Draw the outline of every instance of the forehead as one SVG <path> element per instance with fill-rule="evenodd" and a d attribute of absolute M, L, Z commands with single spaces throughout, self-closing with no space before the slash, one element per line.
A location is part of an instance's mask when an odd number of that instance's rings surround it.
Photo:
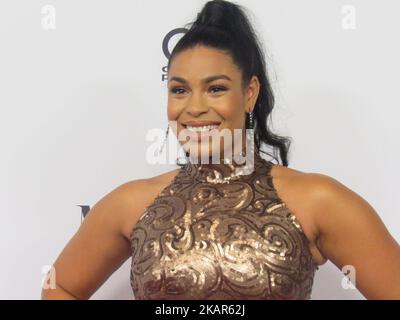
<path fill-rule="evenodd" d="M 214 74 L 227 74 L 233 79 L 237 79 L 240 75 L 239 69 L 237 67 L 234 63 L 230 55 L 220 50 L 202 46 L 196 46 L 196 47 L 185 50 L 176 55 L 172 61 L 168 72 L 170 76 L 180 76 L 189 79 L 201 79 Z"/>

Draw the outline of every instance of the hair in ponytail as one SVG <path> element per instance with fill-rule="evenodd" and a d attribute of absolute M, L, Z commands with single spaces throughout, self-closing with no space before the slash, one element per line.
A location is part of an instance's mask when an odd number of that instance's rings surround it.
<path fill-rule="evenodd" d="M 279 159 L 276 156 L 276 149 L 279 149 L 279 155 L 284 166 L 288 166 L 288 150 L 291 143 L 291 138 L 279 136 L 271 132 L 267 125 L 267 120 L 273 109 L 275 101 L 271 85 L 266 72 L 266 64 L 262 45 L 256 35 L 245 13 L 245 9 L 241 6 L 224 0 L 214 0 L 207 2 L 197 16 L 196 20 L 188 25 L 192 25 L 187 33 L 178 41 L 172 52 L 168 62 L 168 70 L 173 59 L 178 53 L 198 45 L 202 45 L 220 50 L 230 54 L 234 62 L 242 72 L 242 89 L 246 88 L 253 75 L 257 76 L 260 83 L 260 89 L 254 110 L 254 132 L 255 144 L 258 150 L 270 155 L 279 163 Z M 273 148 L 273 155 L 261 150 L 261 144 L 265 144 Z"/>

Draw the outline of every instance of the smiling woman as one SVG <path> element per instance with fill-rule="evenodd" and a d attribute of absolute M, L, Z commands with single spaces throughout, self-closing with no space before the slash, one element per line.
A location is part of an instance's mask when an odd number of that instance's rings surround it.
<path fill-rule="evenodd" d="M 242 135 L 244 138 L 244 126 L 246 113 L 257 112 L 253 109 L 260 89 L 260 85 L 257 77 L 253 77 L 247 88 L 243 90 L 242 79 L 242 73 L 235 63 L 230 55 L 220 50 L 199 44 L 194 47 L 190 47 L 178 53 L 173 51 L 169 66 L 169 75 L 168 85 L 169 89 L 168 100 L 168 115 L 169 121 L 177 121 L 177 137 L 182 136 L 181 130 L 187 129 L 189 141 L 197 144 L 201 140 L 196 138 L 198 134 L 190 134 L 194 132 L 214 129 L 217 131 L 228 130 L 233 134 L 234 129 L 243 129 Z M 217 144 L 200 143 L 197 148 L 189 143 L 185 145 L 185 150 L 189 149 L 192 157 L 210 155 L 220 149 L 224 158 L 225 140 L 221 139 Z M 202 136 L 208 139 L 208 134 Z M 213 127 L 203 128 L 208 125 Z"/>
<path fill-rule="evenodd" d="M 130 282 L 135 299 L 310 299 L 316 270 L 329 259 L 340 269 L 350 265 L 356 273 L 356 287 L 369 299 L 400 299 L 400 247 L 390 234 L 375 211 L 365 200 L 333 178 L 320 174 L 302 172 L 288 167 L 289 139 L 273 134 L 267 125 L 267 119 L 274 106 L 274 98 L 267 75 L 263 51 L 243 8 L 231 2 L 215 0 L 207 2 L 188 31 L 179 41 L 172 52 L 168 66 L 168 120 L 177 123 L 175 134 L 187 133 L 191 139 L 186 150 L 187 162 L 177 169 L 155 177 L 128 182 L 117 188 L 98 202 L 90 211 L 82 226 L 54 264 L 60 290 L 58 295 L 86 299 L 129 257 L 131 257 Z M 239 153 L 247 157 L 243 166 L 225 156 L 226 142 L 222 138 L 211 144 L 205 143 L 204 139 L 221 132 L 239 130 L 245 143 L 239 147 Z M 261 157 L 263 147 L 270 147 L 278 151 L 282 166 Z M 222 154 L 219 163 L 197 163 L 192 160 L 216 153 Z M 248 166 L 252 167 L 251 174 L 241 169 Z M 51 298 L 51 294 L 43 292 L 43 297 Z"/>
<path fill-rule="evenodd" d="M 277 148 L 284 165 L 287 165 L 287 154 L 290 140 L 273 134 L 266 125 L 266 119 L 273 109 L 274 102 L 273 93 L 267 77 L 264 58 L 260 54 L 262 50 L 249 23 L 245 18 L 243 27 L 235 26 L 242 31 L 233 35 L 233 24 L 229 19 L 234 18 L 235 12 L 227 6 L 221 10 L 226 10 L 220 21 L 216 19 L 215 23 L 203 23 L 201 19 L 208 19 L 203 15 L 199 15 L 199 19 L 194 22 L 191 29 L 178 43 L 172 52 L 168 65 L 168 115 L 169 121 L 177 121 L 177 135 L 179 136 L 183 128 L 193 132 L 195 126 L 218 125 L 207 129 L 230 130 L 234 136 L 233 129 L 243 129 L 242 138 L 246 128 L 243 124 L 248 121 L 249 116 L 254 114 L 255 134 L 254 142 L 259 150 L 261 143 Z M 200 144 L 199 149 L 199 154 L 213 154 L 213 145 Z M 250 42 L 248 48 L 254 48 L 254 52 L 238 50 L 237 46 Z M 224 140 L 222 139 L 219 149 L 224 150 Z M 192 134 L 192 142 L 199 142 Z"/>

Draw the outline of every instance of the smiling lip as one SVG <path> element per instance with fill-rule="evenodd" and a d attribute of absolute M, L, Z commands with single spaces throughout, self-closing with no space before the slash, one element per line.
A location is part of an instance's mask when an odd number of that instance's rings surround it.
<path fill-rule="evenodd" d="M 185 133 L 190 140 L 194 142 L 199 142 L 203 139 L 200 138 L 208 139 L 211 135 L 212 136 L 216 134 L 216 129 L 212 130 L 203 132 L 194 132 L 187 130 L 187 126 L 195 127 L 199 127 L 211 125 L 220 125 L 221 123 L 222 122 L 212 121 L 188 121 L 183 123 L 182 123 Z"/>
<path fill-rule="evenodd" d="M 221 122 L 213 121 L 187 121 L 189 122 L 185 122 L 181 124 L 186 127 L 187 126 L 197 127 L 211 125 L 219 125 L 220 123 Z"/>

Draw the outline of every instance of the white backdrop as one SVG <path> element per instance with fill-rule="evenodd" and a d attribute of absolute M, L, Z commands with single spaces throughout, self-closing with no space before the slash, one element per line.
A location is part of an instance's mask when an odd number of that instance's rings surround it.
<path fill-rule="evenodd" d="M 1 220 L 0 229 L 0 299 L 40 299 L 42 267 L 51 265 L 81 224 L 81 206 L 91 206 L 117 186 L 129 180 L 148 177 L 169 170 L 175 166 L 152 166 L 145 161 L 145 152 L 150 143 L 145 140 L 146 131 L 153 128 L 166 129 L 166 83 L 163 78 L 167 59 L 162 50 L 162 42 L 167 34 L 195 18 L 205 1 L 71 0 L 1 0 L 0 5 L 0 140 L 1 144 L 0 173 Z M 290 167 L 307 172 L 317 172 L 332 176 L 365 198 L 376 210 L 396 240 L 400 242 L 400 209 L 398 185 L 400 156 L 398 139 L 400 111 L 398 89 L 400 45 L 396 39 L 400 24 L 398 17 L 400 3 L 395 0 L 347 0 L 257 1 L 237 0 L 253 13 L 253 22 L 272 58 L 267 60 L 270 70 L 277 78 L 274 82 L 277 98 L 273 119 L 276 132 L 294 138 L 290 156 Z M 357 290 L 346 290 L 341 287 L 342 273 L 329 261 L 316 273 L 312 299 L 364 299 Z M 91 299 L 133 299 L 129 281 L 130 258 L 107 281 Z M 177 34 L 169 43 L 169 51 L 179 38 Z"/>

